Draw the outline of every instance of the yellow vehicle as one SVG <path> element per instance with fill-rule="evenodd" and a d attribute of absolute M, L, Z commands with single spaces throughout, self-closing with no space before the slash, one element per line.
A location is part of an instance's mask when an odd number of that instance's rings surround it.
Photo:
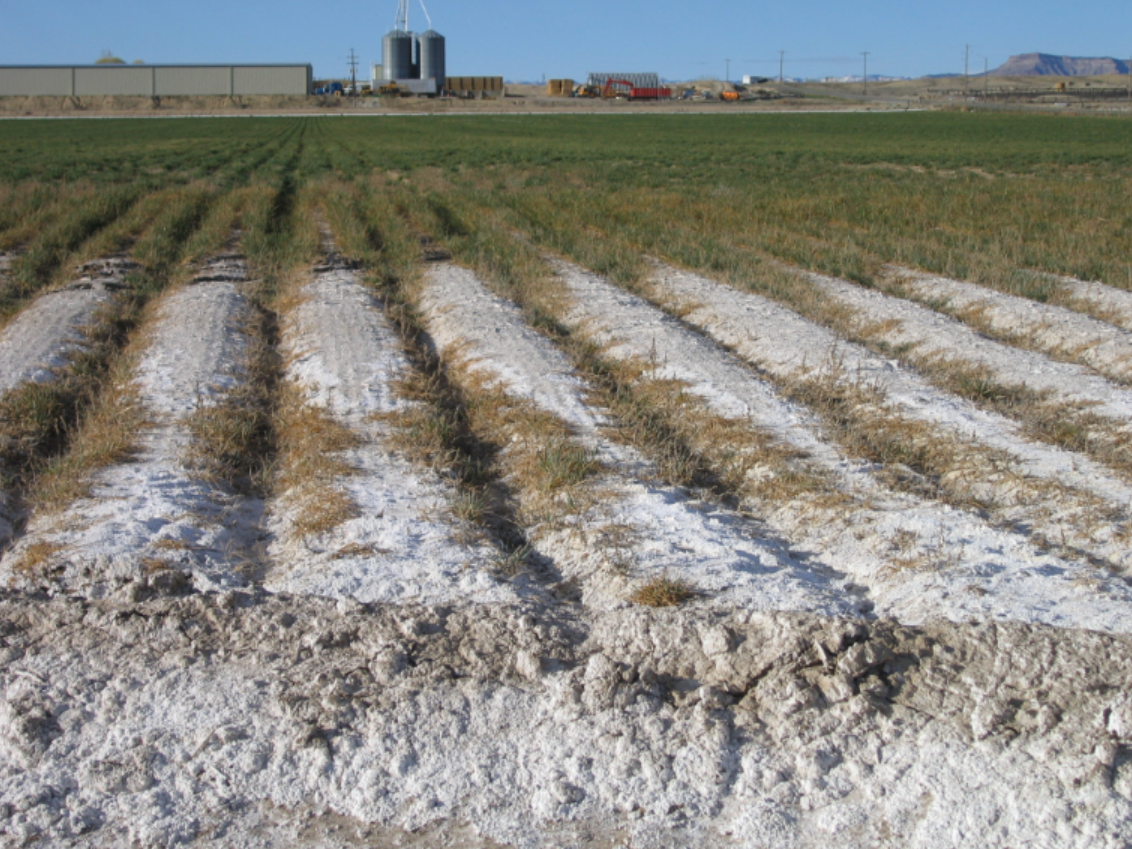
<path fill-rule="evenodd" d="M 401 87 L 395 82 L 391 81 L 378 87 L 377 90 L 377 95 L 400 95 L 402 92 Z"/>

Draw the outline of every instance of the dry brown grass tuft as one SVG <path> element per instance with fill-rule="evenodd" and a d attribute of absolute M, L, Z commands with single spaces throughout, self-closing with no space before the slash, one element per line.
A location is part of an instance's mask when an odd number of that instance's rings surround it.
<path fill-rule="evenodd" d="M 972 504 L 970 493 L 961 499 L 955 492 L 946 493 L 939 483 L 946 477 L 964 477 L 972 469 L 973 449 L 950 438 L 926 422 L 906 418 L 886 404 L 880 392 L 832 367 L 817 373 L 800 372 L 781 384 L 786 397 L 808 407 L 819 415 L 829 434 L 848 454 L 881 465 L 878 474 L 892 486 L 929 498 L 950 496 L 949 500 L 960 501 L 963 506 L 990 507 L 989 503 L 977 500 Z"/>
<path fill-rule="evenodd" d="M 592 504 L 596 496 L 590 483 L 605 470 L 590 449 L 580 443 L 563 421 L 537 407 L 530 401 L 513 397 L 498 387 L 473 365 L 458 362 L 450 364 L 447 370 L 450 379 L 460 388 L 464 401 L 469 429 L 483 442 L 499 446 L 494 458 L 500 474 L 517 497 L 523 524 L 530 525 L 578 514 Z"/>
<path fill-rule="evenodd" d="M 748 497 L 764 501 L 781 502 L 835 491 L 828 479 L 807 464 L 800 452 L 775 440 L 771 435 L 745 421 L 730 419 L 711 412 L 704 400 L 688 392 L 682 383 L 642 375 L 634 379 L 641 363 L 606 363 L 601 370 L 614 381 L 605 391 L 610 408 L 622 426 L 617 432 L 658 464 L 667 480 L 675 484 L 709 486 L 721 494 Z"/>
<path fill-rule="evenodd" d="M 91 475 L 97 470 L 125 459 L 134 451 L 137 434 L 144 429 L 146 422 L 135 388 L 131 381 L 132 369 L 123 361 L 112 371 L 103 393 L 86 408 L 71 438 L 68 451 L 48 461 L 41 472 L 32 479 L 27 488 L 27 500 L 36 510 L 48 512 L 60 509 L 89 492 Z"/>
<path fill-rule="evenodd" d="M 997 379 L 987 367 L 957 358 L 937 358 L 921 358 L 918 365 L 936 384 L 977 404 L 1020 422 L 1026 434 L 1035 440 L 1087 455 L 1127 475 L 1132 475 L 1132 440 L 1126 423 L 1092 412 L 1087 404 L 1053 401 L 1047 393 L 1039 393 L 1025 386 L 1006 384 Z"/>
<path fill-rule="evenodd" d="M 193 439 L 187 459 L 188 466 L 202 479 L 225 483 L 245 492 L 261 492 L 265 490 L 265 459 L 273 450 L 273 440 L 270 409 L 265 406 L 260 393 L 253 387 L 242 387 L 228 393 L 217 403 L 201 407 L 188 418 Z"/>
<path fill-rule="evenodd" d="M 187 420 L 192 437 L 185 463 L 201 478 L 215 483 L 222 482 L 242 492 L 262 494 L 270 490 L 270 479 L 276 446 L 274 419 L 275 390 L 278 379 L 279 360 L 275 344 L 276 332 L 274 314 L 254 307 L 243 325 L 248 345 L 239 386 L 225 393 L 218 402 L 200 406 Z"/>
<path fill-rule="evenodd" d="M 362 444 L 362 439 L 357 433 L 336 421 L 325 409 L 309 404 L 302 387 L 288 382 L 281 390 L 275 425 L 278 453 L 275 490 L 286 494 L 297 517 L 293 526 L 300 535 L 315 535 L 330 531 L 357 515 L 357 506 L 341 486 L 341 479 L 355 472 L 342 454 Z"/>
<path fill-rule="evenodd" d="M 192 545 L 182 540 L 170 538 L 162 538 L 152 542 L 152 547 L 161 551 L 186 551 L 192 549 Z"/>
<path fill-rule="evenodd" d="M 334 552 L 334 559 L 342 559 L 354 557 L 367 557 L 375 555 L 389 553 L 373 545 L 356 543 L 350 543 Z"/>
<path fill-rule="evenodd" d="M 359 515 L 357 506 L 348 494 L 328 483 L 311 482 L 300 487 L 289 494 L 291 510 L 297 515 L 292 524 L 296 534 L 300 536 L 315 536 L 329 532 Z"/>
<path fill-rule="evenodd" d="M 662 607 L 679 606 L 696 597 L 700 594 L 692 584 L 680 578 L 671 578 L 666 574 L 647 580 L 642 584 L 630 595 L 629 600 L 636 604 L 653 607 Z"/>
<path fill-rule="evenodd" d="M 342 452 L 359 447 L 363 441 L 361 436 L 338 421 L 325 409 L 307 403 L 304 389 L 292 382 L 282 386 L 278 411 L 279 483 L 286 489 L 314 479 L 330 479 L 352 474 L 353 470 L 341 456 Z"/>
<path fill-rule="evenodd" d="M 15 572 L 27 574 L 42 574 L 47 572 L 58 563 L 58 555 L 65 549 L 61 545 L 47 541 L 40 541 L 29 544 L 21 551 L 17 560 L 11 568 Z"/>
<path fill-rule="evenodd" d="M 463 472 L 461 479 L 479 477 L 468 473 L 473 471 L 476 456 L 461 450 L 467 444 L 466 419 L 461 400 L 439 371 L 413 370 L 395 382 L 394 389 L 400 397 L 411 402 L 404 409 L 378 418 L 393 424 L 389 435 L 391 444 L 415 462 L 436 469 L 461 468 Z"/>
<path fill-rule="evenodd" d="M 170 562 L 164 559 L 157 557 L 141 557 L 140 564 L 144 573 L 150 575 L 169 571 L 173 571 L 177 569 L 176 564 Z"/>

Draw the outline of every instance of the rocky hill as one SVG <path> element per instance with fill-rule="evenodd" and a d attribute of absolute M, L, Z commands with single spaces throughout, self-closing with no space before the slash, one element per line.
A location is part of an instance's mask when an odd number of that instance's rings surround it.
<path fill-rule="evenodd" d="M 989 73 L 993 76 L 1092 76 L 1110 74 L 1126 74 L 1130 71 L 1128 62 L 1112 58 L 1084 58 L 1061 56 L 1039 53 L 1029 53 L 1010 57 L 1006 63 Z"/>

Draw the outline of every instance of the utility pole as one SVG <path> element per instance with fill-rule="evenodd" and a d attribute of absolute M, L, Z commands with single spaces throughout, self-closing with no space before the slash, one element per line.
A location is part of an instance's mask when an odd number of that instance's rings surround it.
<path fill-rule="evenodd" d="M 989 98 L 989 58 L 984 57 L 984 102 L 987 102 Z"/>
<path fill-rule="evenodd" d="M 350 49 L 349 63 L 351 74 L 351 96 L 356 98 L 357 92 L 356 70 L 358 62 L 354 49 Z"/>
<path fill-rule="evenodd" d="M 784 80 L 784 59 L 785 51 L 780 49 L 780 66 L 779 83 L 782 84 Z"/>
<path fill-rule="evenodd" d="M 730 65 L 731 59 L 725 59 L 726 67 L 725 78 L 725 82 L 730 82 Z"/>
<path fill-rule="evenodd" d="M 965 46 L 964 80 L 964 97 L 966 98 L 968 94 L 969 80 L 969 44 Z"/>
<path fill-rule="evenodd" d="M 1132 101 L 1132 57 L 1130 57 L 1128 65 L 1128 98 L 1131 103 Z"/>
<path fill-rule="evenodd" d="M 862 52 L 863 60 L 863 94 L 867 96 L 867 57 L 870 53 L 866 51 L 867 52 Z"/>

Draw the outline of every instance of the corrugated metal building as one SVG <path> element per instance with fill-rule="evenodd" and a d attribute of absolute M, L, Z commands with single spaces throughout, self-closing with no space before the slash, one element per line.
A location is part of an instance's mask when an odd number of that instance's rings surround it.
<path fill-rule="evenodd" d="M 623 80 L 629 83 L 633 88 L 648 89 L 659 88 L 659 75 L 655 73 L 622 72 L 618 73 L 603 73 L 591 72 L 588 77 L 588 85 L 603 88 L 609 80 Z"/>
<path fill-rule="evenodd" d="M 311 65 L 281 65 L 99 65 L 77 66 L 0 66 L 0 96 L 200 96 L 309 95 L 314 71 Z"/>

